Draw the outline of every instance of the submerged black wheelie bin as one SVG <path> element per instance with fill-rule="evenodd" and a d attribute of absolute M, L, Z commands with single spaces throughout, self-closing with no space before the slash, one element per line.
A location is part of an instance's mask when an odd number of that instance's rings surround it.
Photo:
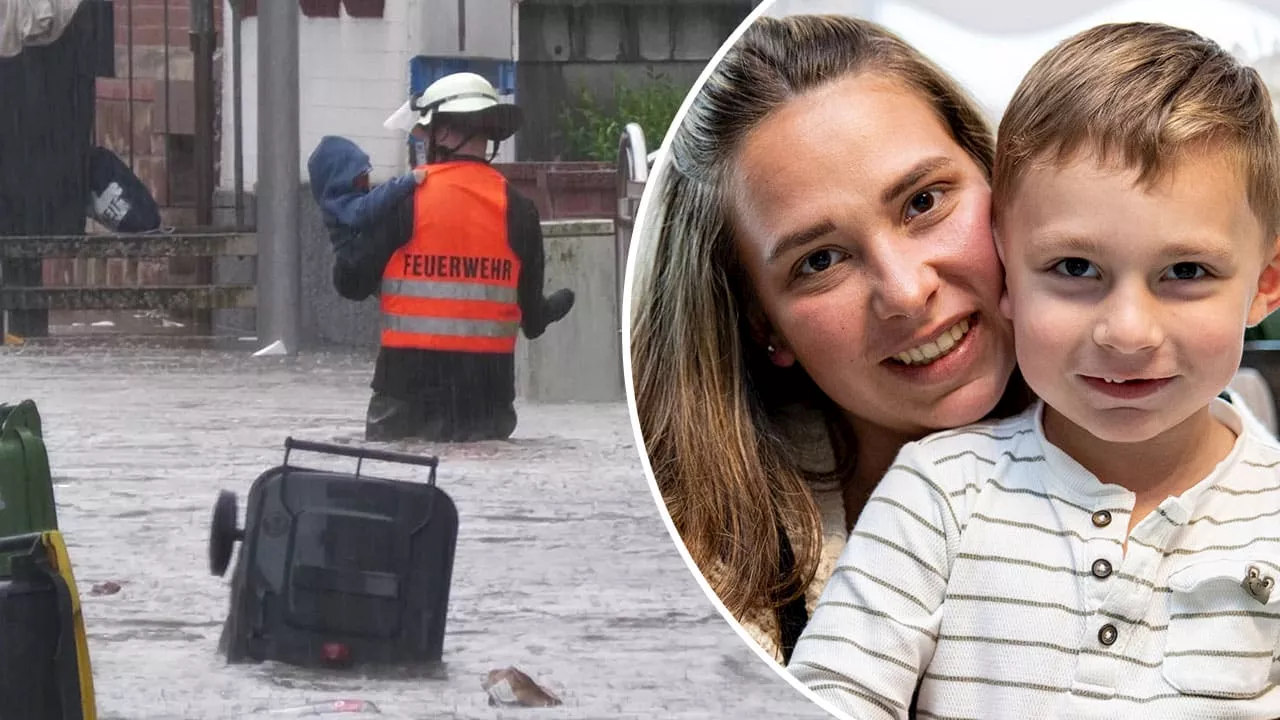
<path fill-rule="evenodd" d="M 457 509 L 449 496 L 436 485 L 437 458 L 381 450 L 288 439 L 283 463 L 259 475 L 248 492 L 243 530 L 238 527 L 236 495 L 223 490 L 214 506 L 208 554 L 212 573 L 220 577 L 227 570 L 236 541 L 241 544 L 231 580 L 230 609 L 218 648 L 231 663 L 271 660 L 303 667 L 412 666 L 429 667 L 441 661 L 458 525 Z M 290 451 L 307 451 L 356 459 L 353 474 L 290 465 Z M 427 482 L 386 479 L 362 474 L 363 463 L 372 460 L 412 465 L 427 469 Z"/>

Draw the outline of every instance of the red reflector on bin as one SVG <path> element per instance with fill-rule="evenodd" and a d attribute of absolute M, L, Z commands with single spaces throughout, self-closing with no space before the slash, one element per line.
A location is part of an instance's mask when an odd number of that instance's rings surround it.
<path fill-rule="evenodd" d="M 342 643 L 324 643 L 321 648 L 321 656 L 322 660 L 332 663 L 343 663 L 349 660 L 350 654 L 348 646 Z"/>

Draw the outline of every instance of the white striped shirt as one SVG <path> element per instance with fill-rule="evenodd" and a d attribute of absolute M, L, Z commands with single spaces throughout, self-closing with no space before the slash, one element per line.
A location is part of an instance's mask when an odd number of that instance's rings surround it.
<path fill-rule="evenodd" d="M 1122 548 L 1136 496 L 1118 485 L 1104 484 L 1042 436 L 1042 403 L 1013 418 L 940 433 L 905 447 L 867 504 L 792 658 L 789 670 L 820 696 L 857 718 L 904 718 L 918 684 L 918 718 L 1187 718 L 1280 718 L 1277 653 L 1280 642 L 1280 549 L 1280 444 L 1222 400 L 1214 400 L 1213 413 L 1239 435 L 1233 449 L 1211 475 L 1180 496 L 1169 498 L 1133 528 L 1126 553 Z"/>

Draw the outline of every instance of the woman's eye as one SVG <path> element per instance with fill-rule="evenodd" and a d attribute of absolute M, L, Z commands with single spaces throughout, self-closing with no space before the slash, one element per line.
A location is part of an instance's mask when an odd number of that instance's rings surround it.
<path fill-rule="evenodd" d="M 1072 277 L 1088 278 L 1097 277 L 1098 273 L 1096 267 L 1090 262 L 1081 258 L 1068 258 L 1061 261 L 1054 266 L 1054 270 L 1062 274 Z"/>
<path fill-rule="evenodd" d="M 908 202 L 906 210 L 906 217 L 908 220 L 928 212 L 938 205 L 943 191 L 935 189 L 921 192 L 914 195 Z"/>
<path fill-rule="evenodd" d="M 807 256 L 803 261 L 800 267 L 801 274 L 812 274 L 822 272 L 834 265 L 847 256 L 847 253 L 833 249 L 824 249 L 815 252 Z"/>
<path fill-rule="evenodd" d="M 1179 280 L 1193 280 L 1198 279 L 1207 275 L 1205 268 L 1197 263 L 1187 262 L 1177 263 L 1170 267 L 1166 274 L 1166 279 Z"/>

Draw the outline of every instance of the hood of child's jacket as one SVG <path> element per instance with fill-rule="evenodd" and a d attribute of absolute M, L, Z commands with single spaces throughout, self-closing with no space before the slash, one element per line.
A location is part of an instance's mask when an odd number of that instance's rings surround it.
<path fill-rule="evenodd" d="M 308 159 L 308 172 L 310 177 L 312 193 L 317 203 L 324 207 L 326 199 L 332 200 L 349 194 L 355 191 L 354 180 L 360 174 L 370 170 L 370 157 L 351 141 L 341 137 L 324 136 Z"/>

